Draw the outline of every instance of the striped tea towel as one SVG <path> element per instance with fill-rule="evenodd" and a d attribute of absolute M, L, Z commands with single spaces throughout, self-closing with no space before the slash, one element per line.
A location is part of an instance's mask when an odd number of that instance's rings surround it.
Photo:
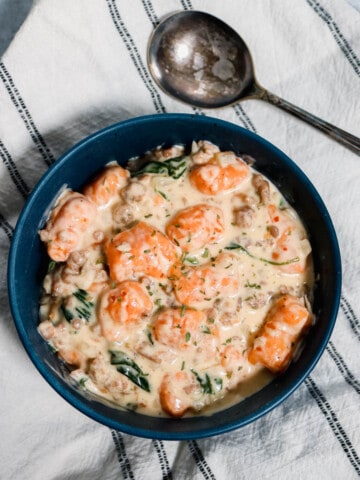
<path fill-rule="evenodd" d="M 357 0 L 221 0 L 37 0 L 30 14 L 0 62 L 0 252 L 1 258 L 0 299 L 0 478 L 5 479 L 55 480 L 86 479 L 279 479 L 353 479 L 360 474 L 360 158 L 304 123 L 261 101 L 250 100 L 219 110 L 202 112 L 246 127 L 271 141 L 292 158 L 308 175 L 323 198 L 333 219 L 341 247 L 344 276 L 341 306 L 333 335 L 318 365 L 299 389 L 279 407 L 266 416 L 239 430 L 213 438 L 186 442 L 153 441 L 129 436 L 96 423 L 71 407 L 48 386 L 29 360 L 17 336 L 8 306 L 6 282 L 6 261 L 17 217 L 34 185 L 50 165 L 75 142 L 104 126 L 138 115 L 166 112 L 194 112 L 191 108 L 169 98 L 159 90 L 150 76 L 146 64 L 146 47 L 149 36 L 161 17 L 179 9 L 203 10 L 221 18 L 239 32 L 252 51 L 258 81 L 270 91 L 360 137 L 360 12 Z"/>

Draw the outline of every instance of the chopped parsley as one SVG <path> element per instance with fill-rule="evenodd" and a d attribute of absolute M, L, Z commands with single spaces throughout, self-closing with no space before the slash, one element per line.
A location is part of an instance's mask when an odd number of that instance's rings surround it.
<path fill-rule="evenodd" d="M 57 262 L 53 261 L 50 261 L 48 267 L 48 271 L 47 269 L 48 273 L 49 273 L 54 270 L 55 267 Z"/>

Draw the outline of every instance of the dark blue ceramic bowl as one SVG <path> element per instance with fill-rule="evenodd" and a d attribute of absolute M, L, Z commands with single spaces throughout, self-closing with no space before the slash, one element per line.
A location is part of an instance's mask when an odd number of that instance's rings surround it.
<path fill-rule="evenodd" d="M 96 421 L 123 432 L 147 438 L 174 440 L 194 439 L 220 434 L 243 426 L 257 419 L 277 406 L 298 387 L 314 368 L 327 344 L 337 316 L 341 284 L 341 261 L 335 232 L 327 210 L 317 192 L 303 172 L 284 154 L 262 138 L 238 126 L 219 120 L 203 116 L 180 114 L 163 114 L 136 118 L 113 125 L 85 139 L 60 158 L 47 172 L 34 189 L 21 214 L 17 224 L 10 252 L 8 270 L 8 283 L 11 308 L 19 335 L 31 359 L 39 371 L 51 386 L 73 406 Z M 38 304 L 41 284 L 48 263 L 44 249 L 39 240 L 38 231 L 44 224 L 50 205 L 65 183 L 76 191 L 105 164 L 114 159 L 123 164 L 129 159 L 159 145 L 186 144 L 198 139 L 206 139 L 219 145 L 221 149 L 249 154 L 256 159 L 256 168 L 269 177 L 299 214 L 307 228 L 312 246 L 316 278 L 314 309 L 317 319 L 300 358 L 290 366 L 286 372 L 260 391 L 239 404 L 214 415 L 180 419 L 154 418 L 114 408 L 101 403 L 86 395 L 70 382 L 66 368 L 50 350 L 37 331 L 38 317 Z"/>

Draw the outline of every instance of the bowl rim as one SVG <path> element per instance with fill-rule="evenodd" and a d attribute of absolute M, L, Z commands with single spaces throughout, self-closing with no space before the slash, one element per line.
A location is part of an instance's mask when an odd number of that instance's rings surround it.
<path fill-rule="evenodd" d="M 17 332 L 24 347 L 33 364 L 49 385 L 72 406 L 90 418 L 113 429 L 129 434 L 145 438 L 163 440 L 193 440 L 222 434 L 247 425 L 270 412 L 290 396 L 303 382 L 315 367 L 324 351 L 334 328 L 340 303 L 342 275 L 340 250 L 334 226 L 325 204 L 317 191 L 309 179 L 296 163 L 277 147 L 267 140 L 259 135 L 233 123 L 213 117 L 182 113 L 161 113 L 130 118 L 107 126 L 89 135 L 73 145 L 56 160 L 41 177 L 32 190 L 21 211 L 16 224 L 8 258 L 7 280 L 10 308 Z M 211 427 L 211 420 L 208 427 L 191 432 L 155 431 L 145 427 L 141 428 L 121 423 L 99 412 L 94 408 L 85 403 L 70 388 L 65 388 L 56 376 L 32 347 L 31 343 L 28 339 L 16 301 L 14 272 L 21 235 L 23 225 L 37 197 L 41 192 L 42 188 L 55 173 L 61 169 L 63 164 L 86 145 L 95 141 L 104 135 L 124 127 L 132 127 L 136 128 L 138 124 L 152 123 L 161 119 L 166 122 L 170 120 L 195 120 L 204 124 L 215 123 L 221 127 L 236 129 L 244 136 L 252 139 L 261 144 L 266 149 L 271 151 L 294 171 L 301 179 L 324 216 L 327 229 L 329 234 L 335 270 L 337 274 L 334 280 L 333 305 L 326 332 L 322 339 L 320 348 L 316 352 L 309 363 L 285 391 L 278 394 L 269 402 L 261 408 L 239 420 L 235 419 L 221 426 Z M 146 426 L 146 415 L 142 415 Z M 184 418 L 179 421 L 188 421 Z M 169 419 L 174 422 L 179 420 Z"/>

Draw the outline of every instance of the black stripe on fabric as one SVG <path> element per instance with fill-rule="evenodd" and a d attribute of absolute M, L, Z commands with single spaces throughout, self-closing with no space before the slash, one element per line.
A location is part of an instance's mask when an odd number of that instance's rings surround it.
<path fill-rule="evenodd" d="M 348 300 L 342 295 L 341 297 L 340 306 L 345 316 L 349 322 L 352 329 L 359 341 L 360 339 L 360 322 L 350 304 Z"/>
<path fill-rule="evenodd" d="M 193 7 L 192 6 L 191 2 L 188 0 L 180 0 L 180 2 L 184 10 L 192 10 Z"/>
<path fill-rule="evenodd" d="M 338 352 L 333 344 L 330 340 L 327 347 L 327 351 L 335 363 L 338 369 L 345 380 L 356 392 L 356 393 L 360 394 L 360 382 L 356 379 L 347 366 L 344 360 Z"/>
<path fill-rule="evenodd" d="M 255 133 L 257 133 L 256 129 L 249 117 L 241 105 L 237 104 L 235 104 L 234 106 L 233 104 L 233 109 L 239 120 L 243 123 L 244 127 L 251 131 Z"/>
<path fill-rule="evenodd" d="M 125 447 L 121 433 L 115 430 L 111 430 L 111 434 L 116 448 L 118 460 L 121 468 L 121 470 L 124 480 L 130 479 L 133 480 L 134 477 L 129 460 L 127 456 Z"/>
<path fill-rule="evenodd" d="M 162 102 L 159 94 L 153 84 L 150 76 L 142 61 L 141 57 L 132 37 L 131 36 L 120 15 L 115 0 L 107 0 L 107 3 L 111 17 L 116 29 L 124 43 L 137 70 L 145 86 L 149 92 L 153 103 L 157 113 L 165 113 L 165 108 Z"/>
<path fill-rule="evenodd" d="M 37 128 L 25 103 L 14 83 L 13 79 L 2 61 L 0 63 L 0 77 L 9 95 L 12 102 L 16 108 L 26 127 L 30 135 L 32 140 L 40 153 L 47 166 L 50 166 L 55 160 L 55 159 Z"/>
<path fill-rule="evenodd" d="M 159 459 L 160 466 L 162 474 L 162 480 L 172 480 L 172 474 L 167 457 L 166 450 L 165 450 L 163 442 L 158 440 L 153 440 L 153 444 Z"/>
<path fill-rule="evenodd" d="M 11 242 L 13 235 L 14 230 L 13 228 L 7 221 L 1 213 L 0 214 L 0 227 L 5 233 L 9 241 Z"/>
<path fill-rule="evenodd" d="M 198 108 L 197 107 L 193 107 L 193 110 L 195 115 L 199 115 L 206 116 L 204 112 Z"/>
<path fill-rule="evenodd" d="M 304 381 L 311 395 L 317 404 L 322 413 L 326 419 L 336 438 L 339 442 L 344 452 L 358 475 L 360 476 L 360 460 L 351 442 L 333 410 L 323 394 L 319 389 L 310 376 Z"/>
<path fill-rule="evenodd" d="M 21 176 L 17 168 L 15 163 L 13 161 L 11 156 L 8 151 L 0 139 L 0 157 L 5 165 L 14 184 L 21 195 L 26 199 L 30 191 L 28 186 Z"/>
<path fill-rule="evenodd" d="M 342 51 L 357 75 L 360 76 L 360 60 L 352 49 L 349 43 L 341 32 L 338 26 L 332 17 L 318 1 L 312 0 L 306 0 L 309 5 L 315 12 L 327 25 L 330 31 L 336 42 Z"/>
<path fill-rule="evenodd" d="M 152 24 L 154 28 L 159 24 L 159 20 L 154 10 L 154 8 L 150 0 L 141 0 L 142 3 L 144 7 L 144 9 Z"/>
<path fill-rule="evenodd" d="M 202 474 L 205 480 L 211 479 L 214 480 L 216 478 L 211 470 L 204 457 L 196 441 L 192 440 L 188 442 L 188 446 L 198 468 Z"/>

